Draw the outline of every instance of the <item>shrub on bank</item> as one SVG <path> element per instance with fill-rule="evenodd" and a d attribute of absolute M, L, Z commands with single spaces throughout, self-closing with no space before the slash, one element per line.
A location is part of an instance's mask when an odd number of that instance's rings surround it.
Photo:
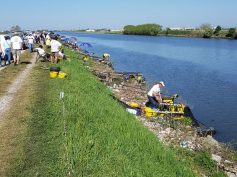
<path fill-rule="evenodd" d="M 226 37 L 233 38 L 233 39 L 237 38 L 236 29 L 237 28 L 230 28 L 226 36 Z"/>
<path fill-rule="evenodd" d="M 162 28 L 161 25 L 155 24 L 145 24 L 143 25 L 138 25 L 136 26 L 132 25 L 128 25 L 124 27 L 124 31 L 123 33 L 127 35 L 145 35 L 154 36 L 158 35 Z"/>

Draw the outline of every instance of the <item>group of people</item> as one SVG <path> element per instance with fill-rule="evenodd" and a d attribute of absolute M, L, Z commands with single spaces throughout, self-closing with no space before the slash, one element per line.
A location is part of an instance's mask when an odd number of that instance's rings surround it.
<path fill-rule="evenodd" d="M 13 33 L 13 35 L 10 39 L 10 36 L 5 35 L 1 35 L 0 40 L 0 63 L 1 67 L 12 64 L 11 63 L 11 57 L 13 57 L 14 64 L 17 65 L 19 64 L 20 60 L 20 58 L 21 50 L 23 46 L 23 42 L 22 38 L 18 36 L 18 33 Z M 4 65 L 3 63 L 4 60 Z"/>
<path fill-rule="evenodd" d="M 44 39 L 44 43 L 38 46 L 40 47 L 35 49 L 38 51 L 39 56 L 47 59 L 47 60 L 51 60 L 52 63 L 56 63 L 58 62 L 58 58 L 60 57 L 64 59 L 65 57 L 65 56 L 62 49 L 61 50 L 62 44 L 58 41 L 58 37 L 55 35 L 51 35 L 50 37 L 50 34 L 47 34 Z M 45 52 L 45 51 L 43 47 L 44 44 L 45 44 L 47 48 L 51 50 L 51 54 Z M 49 58 L 50 56 L 50 59 Z"/>
<path fill-rule="evenodd" d="M 58 62 L 58 58 L 60 57 L 64 58 L 65 56 L 61 50 L 61 48 L 62 44 L 57 40 L 57 36 L 56 35 L 52 35 L 49 33 L 41 33 L 37 32 L 33 33 L 21 34 L 17 32 L 13 32 L 11 37 L 8 35 L 0 35 L 0 66 L 3 67 L 11 64 L 12 57 L 14 65 L 16 65 L 20 64 L 20 56 L 21 54 L 23 49 L 28 48 L 29 52 L 31 53 L 35 51 L 40 55 L 40 56 L 49 58 L 53 64 Z M 46 53 L 44 49 L 43 45 L 46 45 L 51 50 L 51 54 Z M 39 48 L 34 48 L 34 44 L 38 44 Z"/>
<path fill-rule="evenodd" d="M 58 40 L 58 38 L 56 35 L 49 33 L 37 33 L 31 34 L 31 33 L 27 36 L 28 42 L 29 53 L 30 52 L 32 52 L 34 48 L 34 43 L 40 44 L 39 45 L 39 47 L 34 49 L 38 52 L 40 58 L 41 57 L 48 59 L 46 60 L 51 60 L 52 63 L 57 63 L 59 57 L 64 58 L 65 56 L 62 51 L 61 49 L 62 45 Z M 46 45 L 47 48 L 51 50 L 51 54 L 45 52 L 44 47 L 42 46 Z"/>
<path fill-rule="evenodd" d="M 61 53 L 61 48 L 62 44 L 56 39 L 58 39 L 56 35 L 52 35 L 49 33 L 30 33 L 26 35 L 23 39 L 18 35 L 20 34 L 15 32 L 11 38 L 8 36 L 4 35 L 0 35 L 0 62 L 1 66 L 7 65 L 11 64 L 11 53 L 13 57 L 14 64 L 17 65 L 19 64 L 21 51 L 23 48 L 23 40 L 26 39 L 27 41 L 29 52 L 33 52 L 34 51 L 34 43 L 39 44 L 39 47 L 35 49 L 38 53 L 40 58 L 41 57 L 46 58 L 52 62 L 53 63 L 57 63 L 58 61 L 58 57 L 60 57 L 64 58 L 64 55 L 62 51 Z M 164 82 L 160 81 L 162 82 L 157 82 L 150 90 L 148 93 L 148 99 L 151 106 L 151 107 L 155 108 L 159 108 L 160 103 L 162 103 L 161 89 L 165 86 Z M 103 61 L 108 61 L 110 56 L 109 54 L 105 53 L 103 55 Z M 51 50 L 51 54 L 46 53 L 44 49 L 44 45 Z M 2 60 L 4 60 L 4 65 L 2 64 Z"/>

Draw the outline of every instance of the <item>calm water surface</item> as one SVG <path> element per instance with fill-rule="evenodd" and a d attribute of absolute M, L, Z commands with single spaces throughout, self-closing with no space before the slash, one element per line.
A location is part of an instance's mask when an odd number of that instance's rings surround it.
<path fill-rule="evenodd" d="M 200 39 L 185 38 L 165 37 L 154 37 L 136 36 L 114 35 L 92 34 L 80 33 L 64 33 L 64 35 L 77 37 L 79 42 L 90 42 L 94 47 L 86 49 L 93 52 L 100 56 L 105 52 L 111 53 L 111 59 L 116 70 L 121 71 L 139 71 L 143 73 L 148 83 L 152 83 L 157 80 L 161 80 L 165 82 L 166 86 L 164 92 L 170 94 L 178 93 L 187 104 L 191 107 L 196 118 L 208 126 L 214 127 L 217 131 L 215 138 L 222 142 L 229 142 L 237 140 L 237 77 L 237 41 L 232 40 Z"/>

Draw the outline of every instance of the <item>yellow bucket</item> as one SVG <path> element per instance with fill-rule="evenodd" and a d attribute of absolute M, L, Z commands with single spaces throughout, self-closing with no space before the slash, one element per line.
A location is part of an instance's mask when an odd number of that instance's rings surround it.
<path fill-rule="evenodd" d="M 52 71 L 50 71 L 50 78 L 56 78 L 58 76 L 58 72 Z"/>
<path fill-rule="evenodd" d="M 144 112 L 145 112 L 145 116 L 149 118 L 151 117 L 155 117 L 159 114 L 157 113 L 159 112 L 155 111 L 149 107 L 145 107 Z"/>
<path fill-rule="evenodd" d="M 90 58 L 89 57 L 85 57 L 84 56 L 83 61 L 89 61 Z"/>
<path fill-rule="evenodd" d="M 130 104 L 131 107 L 136 108 L 140 107 L 138 103 L 132 102 Z"/>
<path fill-rule="evenodd" d="M 62 72 L 59 72 L 58 77 L 59 78 L 61 78 L 62 79 L 66 77 L 66 73 Z"/>

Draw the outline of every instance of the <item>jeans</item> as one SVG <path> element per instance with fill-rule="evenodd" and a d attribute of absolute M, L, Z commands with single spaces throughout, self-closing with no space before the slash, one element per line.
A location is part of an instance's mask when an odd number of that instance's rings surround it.
<path fill-rule="evenodd" d="M 159 108 L 159 102 L 155 99 L 156 98 L 148 95 L 148 99 L 151 105 L 151 107 Z"/>
<path fill-rule="evenodd" d="M 5 57 L 4 55 L 5 62 L 7 59 L 9 66 L 11 62 L 11 50 L 12 49 L 8 48 L 6 49 L 5 50 Z"/>
<path fill-rule="evenodd" d="M 2 53 L 0 51 L 0 66 L 2 66 Z"/>
<path fill-rule="evenodd" d="M 30 44 L 28 44 L 29 50 L 29 52 L 32 53 L 33 49 L 33 44 L 28 43 Z"/>

